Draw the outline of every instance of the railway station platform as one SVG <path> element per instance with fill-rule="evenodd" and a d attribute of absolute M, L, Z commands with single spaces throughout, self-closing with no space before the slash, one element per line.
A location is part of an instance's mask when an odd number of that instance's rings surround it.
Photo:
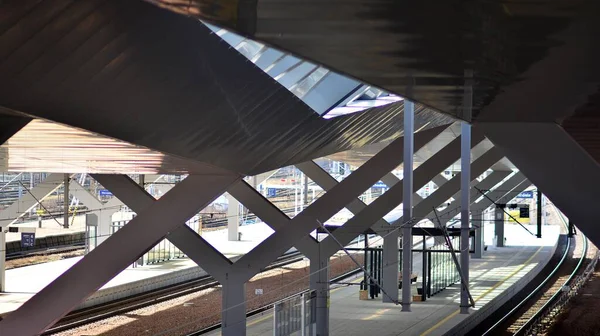
<path fill-rule="evenodd" d="M 441 335 L 473 315 L 492 299 L 510 292 L 516 283 L 532 277 L 546 264 L 553 252 L 559 232 L 558 226 L 545 226 L 543 239 L 529 238 L 523 234 L 523 229 L 515 225 L 506 225 L 507 248 L 492 248 L 493 224 L 486 225 L 485 238 L 488 249 L 483 259 L 471 259 L 471 273 L 472 294 L 476 301 L 476 307 L 470 315 L 458 315 L 459 285 L 452 286 L 422 302 L 416 302 L 412 305 L 413 313 L 400 313 L 400 306 L 382 303 L 380 299 L 362 301 L 358 299 L 358 286 L 337 287 L 332 284 L 330 323 L 332 335 L 362 334 L 369 332 L 379 335 Z M 83 303 L 81 308 L 108 301 L 204 275 L 205 273 L 190 260 L 186 258 L 156 264 L 126 269 Z M 7 270 L 7 293 L 0 293 L 0 316 L 16 309 L 36 293 L 77 262 L 81 258 L 72 258 L 64 260 Z M 242 241 L 227 241 L 227 229 L 206 232 L 202 235 L 232 261 L 247 252 L 271 234 L 272 230 L 262 223 L 241 226 Z M 273 325 L 272 317 L 268 312 L 264 315 L 248 319 L 248 335 L 263 335 L 272 331 Z M 413 266 L 416 274 L 422 268 L 420 255 L 415 254 Z M 375 323 L 378 321 L 388 321 L 391 323 Z M 352 280 L 358 283 L 363 277 Z"/>
<path fill-rule="evenodd" d="M 485 238 L 488 248 L 481 259 L 471 258 L 470 279 L 472 295 L 475 301 L 475 308 L 471 308 L 469 314 L 459 314 L 460 288 L 458 284 L 451 286 L 422 302 L 413 302 L 410 312 L 401 312 L 401 306 L 381 302 L 381 298 L 372 300 L 359 300 L 359 286 L 332 286 L 330 301 L 330 335 L 457 335 L 464 334 L 463 328 L 471 323 L 475 324 L 484 318 L 483 311 L 491 311 L 500 306 L 543 269 L 550 259 L 555 249 L 560 231 L 559 226 L 544 226 L 544 233 L 541 239 L 523 234 L 524 230 L 516 225 L 506 225 L 505 230 L 508 246 L 499 248 L 491 246 L 493 235 L 493 225 L 486 224 L 487 233 Z M 273 334 L 273 320 L 272 311 L 267 311 L 262 314 L 249 318 L 247 322 L 247 335 L 266 335 Z M 418 271 L 421 267 L 418 255 L 414 263 L 414 269 Z M 207 335 L 215 336 L 221 334 L 218 329 Z M 358 284 L 363 278 L 361 276 L 351 281 Z"/>
<path fill-rule="evenodd" d="M 82 308 L 181 282 L 207 274 L 191 260 L 187 258 L 182 258 L 164 262 L 136 267 L 129 267 L 114 278 L 86 300 L 79 308 Z M 79 261 L 83 257 L 72 258 L 6 270 L 6 292 L 0 293 L 0 317 L 18 308 L 26 301 Z M 262 222 L 251 225 L 241 226 L 242 241 L 227 241 L 227 229 L 204 232 L 202 236 L 212 245 L 233 261 L 249 251 L 269 236 L 274 231 Z"/>

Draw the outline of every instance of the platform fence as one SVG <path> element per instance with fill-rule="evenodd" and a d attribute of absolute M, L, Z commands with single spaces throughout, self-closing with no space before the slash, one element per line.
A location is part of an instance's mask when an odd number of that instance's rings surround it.
<path fill-rule="evenodd" d="M 184 253 L 167 239 L 163 239 L 153 247 L 132 265 L 134 267 L 155 264 L 167 261 L 186 257 L 185 253 Z M 185 223 L 191 228 L 198 233 L 200 223 L 197 215 Z M 127 224 L 128 220 L 124 220 L 122 221 L 116 221 L 112 223 L 110 233 L 113 234 Z"/>
<path fill-rule="evenodd" d="M 274 304 L 273 325 L 273 336 L 312 336 L 316 335 L 316 291 L 307 291 L 283 300 L 279 301 Z"/>

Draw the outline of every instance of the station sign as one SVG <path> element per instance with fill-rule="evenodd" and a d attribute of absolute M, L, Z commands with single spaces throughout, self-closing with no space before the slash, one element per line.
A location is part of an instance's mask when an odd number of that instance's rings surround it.
<path fill-rule="evenodd" d="M 35 245 L 35 233 L 33 232 L 21 232 L 21 247 L 34 247 Z"/>
<path fill-rule="evenodd" d="M 388 188 L 388 186 L 384 183 L 380 181 L 376 183 L 373 186 L 373 188 Z"/>
<path fill-rule="evenodd" d="M 113 196 L 112 192 L 109 192 L 111 191 L 105 189 L 101 189 L 100 191 L 99 189 L 99 195 L 103 197 L 108 197 Z"/>
<path fill-rule="evenodd" d="M 517 195 L 517 198 L 533 198 L 533 191 L 523 191 Z"/>
<path fill-rule="evenodd" d="M 277 193 L 277 188 L 273 188 L 269 187 L 267 189 L 267 197 L 276 197 Z"/>

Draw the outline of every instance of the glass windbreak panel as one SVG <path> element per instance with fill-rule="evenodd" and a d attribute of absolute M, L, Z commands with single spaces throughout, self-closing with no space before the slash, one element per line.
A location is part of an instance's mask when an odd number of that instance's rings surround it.
<path fill-rule="evenodd" d="M 280 77 L 276 78 L 280 84 L 287 88 L 289 88 L 305 77 L 309 75 L 309 73 L 316 69 L 316 65 L 306 62 L 305 62 L 290 70 L 286 73 L 283 73 Z"/>
<path fill-rule="evenodd" d="M 283 58 L 279 61 L 271 68 L 266 72 L 272 77 L 276 77 L 284 72 L 289 70 L 292 67 L 300 62 L 300 59 L 288 55 Z"/>

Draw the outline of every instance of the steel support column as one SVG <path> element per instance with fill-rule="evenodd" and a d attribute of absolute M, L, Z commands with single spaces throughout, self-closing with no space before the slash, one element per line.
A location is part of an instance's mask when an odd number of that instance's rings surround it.
<path fill-rule="evenodd" d="M 472 211 L 472 222 L 474 227 L 478 227 L 475 229 L 474 246 L 474 251 L 473 258 L 482 258 L 483 252 L 483 246 L 484 226 L 483 215 L 481 211 Z"/>
<path fill-rule="evenodd" d="M 495 207 L 495 221 L 494 219 L 495 227 L 496 247 L 504 247 L 504 215 L 505 217 L 504 210 L 504 204 L 500 204 Z"/>
<path fill-rule="evenodd" d="M 471 176 L 470 172 L 471 168 L 471 125 L 463 121 L 461 128 L 461 228 L 460 251 L 460 263 L 463 274 L 462 278 L 464 282 L 461 287 L 461 313 L 468 313 L 470 304 L 468 295 L 469 279 L 469 248 L 470 210 L 470 188 Z"/>
<path fill-rule="evenodd" d="M 239 175 L 223 172 L 222 174 L 190 175 L 161 198 L 148 207 L 121 229 L 50 284 L 16 310 L 0 321 L 0 335 L 23 336 L 38 335 L 75 307 L 86 297 L 103 285 L 132 263 L 146 250 L 199 211 L 221 194 L 233 183 L 239 179 Z"/>
<path fill-rule="evenodd" d="M 402 301 L 402 311 L 411 311 L 411 304 L 412 298 L 410 282 L 412 266 L 412 255 L 413 197 L 414 188 L 413 177 L 413 169 L 414 145 L 413 141 L 414 135 L 414 103 L 405 100 L 404 117 L 404 135 L 405 139 L 404 146 L 403 185 L 403 214 L 404 220 L 402 230 Z M 397 280 L 397 272 L 398 266 L 394 274 Z M 396 246 L 397 244 L 397 235 L 396 237 Z"/>
<path fill-rule="evenodd" d="M 329 302 L 330 298 L 329 281 L 330 277 L 329 266 L 329 257 L 318 252 L 310 259 L 310 289 L 316 291 L 316 325 L 317 327 L 316 336 L 325 336 L 329 335 Z"/>
<path fill-rule="evenodd" d="M 234 277 L 229 277 L 226 281 L 222 282 L 222 327 L 221 334 L 224 336 L 242 336 L 246 335 L 246 308 L 245 285 L 245 281 Z"/>

